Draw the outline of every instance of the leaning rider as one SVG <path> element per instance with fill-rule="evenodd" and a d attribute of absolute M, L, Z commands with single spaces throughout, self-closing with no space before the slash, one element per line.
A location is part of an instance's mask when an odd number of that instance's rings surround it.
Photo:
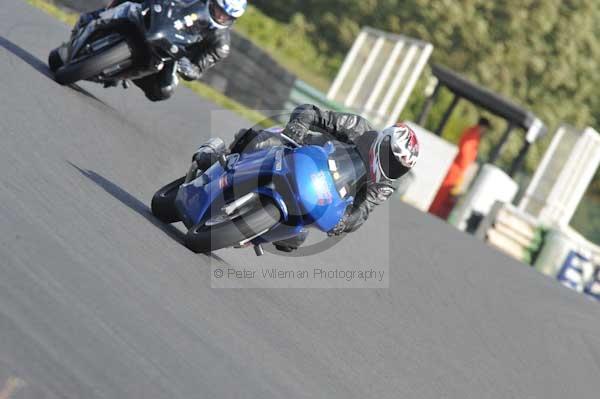
<path fill-rule="evenodd" d="M 419 154 L 419 146 L 416 134 L 407 124 L 399 123 L 380 131 L 375 130 L 368 121 L 359 115 L 322 110 L 313 105 L 302 105 L 294 110 L 287 125 L 282 133 L 299 144 L 308 144 L 312 132 L 328 134 L 338 141 L 355 145 L 360 154 L 368 172 L 367 185 L 357 193 L 355 200 L 342 219 L 327 235 L 336 236 L 356 231 L 368 218 L 376 205 L 380 205 L 392 196 L 399 184 L 398 179 L 410 171 L 415 164 Z M 228 150 L 221 138 L 213 138 L 199 148 L 194 157 L 200 170 L 207 170 L 222 154 L 254 151 L 282 144 L 272 133 L 257 132 L 252 129 L 240 132 Z M 285 252 L 291 252 L 299 248 L 305 241 L 308 233 L 305 229 L 301 234 L 293 238 L 275 243 L 276 248 Z"/>
<path fill-rule="evenodd" d="M 143 90 L 147 98 L 153 101 L 161 101 L 170 98 L 178 84 L 177 74 L 187 81 L 199 80 L 205 72 L 224 59 L 230 54 L 231 47 L 230 30 L 234 22 L 244 14 L 247 6 L 247 0 L 197 0 L 201 3 L 205 3 L 205 14 L 200 16 L 198 22 L 202 40 L 189 48 L 190 56 L 183 58 L 176 62 L 168 63 L 159 73 L 132 81 Z M 127 2 L 140 3 L 144 0 L 113 0 L 107 7 L 81 15 L 79 20 L 73 28 L 73 33 L 77 32 L 83 27 L 95 20 L 101 20 L 103 12 Z"/>

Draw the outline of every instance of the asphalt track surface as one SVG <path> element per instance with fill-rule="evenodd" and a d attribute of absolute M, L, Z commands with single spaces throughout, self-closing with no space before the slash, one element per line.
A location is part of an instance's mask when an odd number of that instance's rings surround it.
<path fill-rule="evenodd" d="M 156 188 L 184 173 L 192 149 L 216 130 L 226 138 L 248 123 L 181 88 L 174 99 L 161 104 L 149 104 L 137 90 L 104 89 L 88 83 L 77 88 L 61 87 L 50 79 L 44 63 L 48 50 L 67 36 L 69 28 L 18 0 L 2 0 L 0 18 L 0 398 L 540 398 L 596 397 L 600 389 L 600 307 L 439 221 L 396 201 L 377 212 L 365 227 L 326 252 L 300 259 L 269 254 L 258 260 L 251 250 L 224 250 L 210 257 L 192 254 L 180 244 L 181 234 L 175 227 L 164 227 L 150 215 L 147 204 Z M 241 268 L 246 265 L 283 265 L 289 266 L 371 264 L 389 261 L 389 289 L 254 289 L 228 290 L 211 288 L 210 264 Z"/>

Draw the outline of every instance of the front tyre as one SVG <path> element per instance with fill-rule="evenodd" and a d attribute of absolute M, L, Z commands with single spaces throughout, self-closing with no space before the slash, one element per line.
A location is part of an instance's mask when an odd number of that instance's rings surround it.
<path fill-rule="evenodd" d="M 59 54 L 58 48 L 51 51 L 48 58 L 48 65 L 50 70 L 54 73 L 60 68 L 64 65 L 62 59 Z"/>
<path fill-rule="evenodd" d="M 152 214 L 157 218 L 164 223 L 169 224 L 178 222 L 182 220 L 177 211 L 175 205 L 175 201 L 179 188 L 185 181 L 185 176 L 168 184 L 156 192 L 152 199 L 151 208 Z"/>
<path fill-rule="evenodd" d="M 230 218 L 224 218 L 222 222 L 214 224 L 208 222 L 202 223 L 191 228 L 186 235 L 185 240 L 185 245 L 191 250 L 196 253 L 208 253 L 220 249 L 231 247 L 238 245 L 244 241 L 268 230 L 275 226 L 280 221 L 281 213 L 278 207 L 271 201 L 264 201 L 261 206 L 260 201 L 256 206 Z M 219 220 L 217 217 L 210 220 Z"/>
<path fill-rule="evenodd" d="M 80 60 L 76 60 L 58 69 L 55 73 L 55 80 L 62 85 L 69 85 L 81 80 L 86 80 L 99 75 L 105 70 L 121 63 L 131 58 L 132 54 L 127 42 L 123 41 L 116 44 L 91 55 Z"/>

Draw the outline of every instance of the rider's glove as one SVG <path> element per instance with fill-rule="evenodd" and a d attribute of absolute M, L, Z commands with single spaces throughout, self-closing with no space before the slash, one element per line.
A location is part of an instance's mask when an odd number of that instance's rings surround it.
<path fill-rule="evenodd" d="M 202 76 L 199 67 L 193 63 L 187 58 L 184 57 L 177 62 L 177 72 L 184 80 L 189 81 L 199 80 Z"/>
<path fill-rule="evenodd" d="M 290 138 L 299 144 L 304 144 L 304 139 L 308 131 L 308 130 L 302 123 L 295 121 L 291 121 L 293 122 L 288 123 L 284 129 L 282 133 Z"/>

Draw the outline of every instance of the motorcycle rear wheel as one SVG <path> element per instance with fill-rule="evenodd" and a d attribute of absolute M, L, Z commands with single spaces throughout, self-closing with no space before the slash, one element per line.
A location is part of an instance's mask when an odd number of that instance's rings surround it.
<path fill-rule="evenodd" d="M 272 201 L 266 200 L 261 205 L 259 201 L 256 207 L 249 209 L 245 212 L 237 215 L 232 219 L 225 220 L 221 223 L 209 225 L 202 223 L 191 228 L 186 235 L 185 240 L 185 246 L 195 253 L 208 253 L 216 250 L 235 246 L 248 239 L 268 230 L 277 224 L 281 218 L 281 213 L 278 207 Z"/>
<path fill-rule="evenodd" d="M 85 80 L 99 75 L 105 70 L 131 58 L 132 54 L 127 42 L 123 41 L 79 61 L 76 60 L 58 69 L 55 73 L 55 80 L 62 85 L 69 85 L 81 80 Z"/>

